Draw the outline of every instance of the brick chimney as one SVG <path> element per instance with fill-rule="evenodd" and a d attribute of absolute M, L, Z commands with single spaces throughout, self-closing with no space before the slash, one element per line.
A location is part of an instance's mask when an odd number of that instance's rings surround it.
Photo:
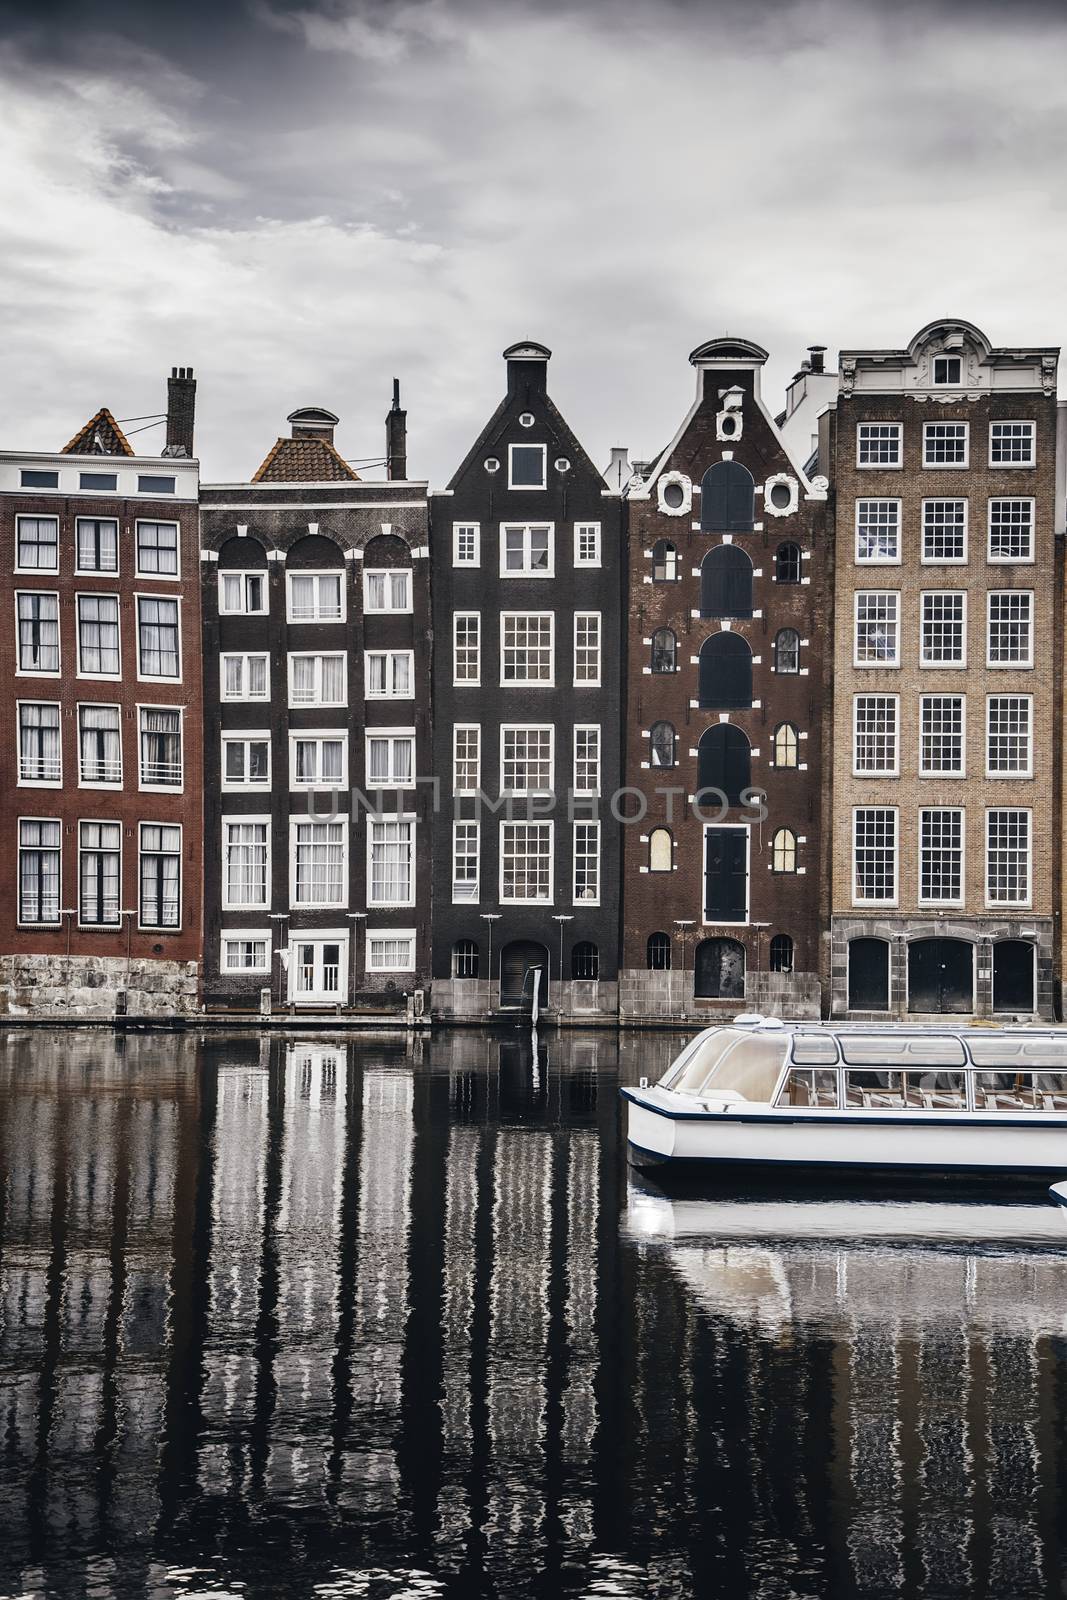
<path fill-rule="evenodd" d="M 399 379 L 394 378 L 392 404 L 386 418 L 386 453 L 387 479 L 406 481 L 407 473 L 406 424 L 407 411 L 401 408 Z"/>
<path fill-rule="evenodd" d="M 196 383 L 192 369 L 174 367 L 168 382 L 166 444 L 163 454 L 172 457 L 192 457 L 194 453 L 194 429 L 196 394 Z"/>

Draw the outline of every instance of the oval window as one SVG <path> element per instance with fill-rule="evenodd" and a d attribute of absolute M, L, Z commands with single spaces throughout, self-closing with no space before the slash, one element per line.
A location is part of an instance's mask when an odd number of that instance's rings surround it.
<path fill-rule="evenodd" d="M 732 415 L 727 415 L 722 418 L 720 425 L 720 436 L 727 438 L 734 437 L 737 431 L 737 418 Z"/>
<path fill-rule="evenodd" d="M 792 489 L 787 483 L 777 482 L 772 485 L 770 492 L 770 502 L 776 509 L 783 510 L 788 509 L 792 502 Z"/>
<path fill-rule="evenodd" d="M 672 509 L 678 509 L 684 503 L 684 493 L 681 484 L 673 482 L 665 486 L 662 493 L 662 500 L 664 504 Z"/>

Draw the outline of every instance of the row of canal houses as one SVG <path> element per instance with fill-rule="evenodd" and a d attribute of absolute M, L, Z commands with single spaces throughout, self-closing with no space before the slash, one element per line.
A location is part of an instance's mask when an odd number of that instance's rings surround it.
<path fill-rule="evenodd" d="M 9 891 L 0 907 L 0 1011 L 10 1016 L 353 1015 L 372 1021 L 476 1021 L 538 1008 L 570 1023 L 694 1021 L 747 1007 L 794 1017 L 1052 1016 L 1061 1010 L 1064 410 L 1056 400 L 1057 349 L 993 347 L 973 324 L 943 319 L 899 349 L 842 351 L 837 372 L 812 345 L 776 415 L 760 389 L 765 349 L 727 337 L 695 349 L 693 402 L 658 456 L 597 466 L 548 395 L 549 349 L 527 341 L 505 350 L 506 393 L 445 489 L 408 477 L 406 419 L 395 384 L 382 478 L 358 473 L 337 442 L 338 417 L 321 407 L 299 408 L 247 483 L 201 484 L 194 444 L 195 377 L 185 368 L 169 377 L 163 455 L 140 454 L 112 412 L 103 408 L 58 452 L 0 451 L 0 575 L 9 588 L 8 625 L 0 630 L 0 781 L 14 800 L 0 827 Z"/>

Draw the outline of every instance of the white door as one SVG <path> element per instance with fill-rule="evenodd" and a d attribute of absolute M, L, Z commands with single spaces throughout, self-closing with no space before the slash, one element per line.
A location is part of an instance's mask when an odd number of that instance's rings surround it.
<path fill-rule="evenodd" d="M 347 950 L 345 944 L 335 938 L 293 938 L 290 947 L 290 984 L 291 998 L 298 1004 L 322 1003 L 343 1005 L 346 995 L 347 969 Z"/>

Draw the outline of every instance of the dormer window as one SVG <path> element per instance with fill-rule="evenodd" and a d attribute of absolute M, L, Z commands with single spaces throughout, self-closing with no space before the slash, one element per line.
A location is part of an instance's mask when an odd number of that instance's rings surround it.
<path fill-rule="evenodd" d="M 517 490 L 542 490 L 546 488 L 547 470 L 547 445 L 522 445 L 509 446 L 509 488 Z"/>
<path fill-rule="evenodd" d="M 942 356 L 934 358 L 933 364 L 933 381 L 934 385 L 959 386 L 962 380 L 962 358 L 958 356 Z"/>

